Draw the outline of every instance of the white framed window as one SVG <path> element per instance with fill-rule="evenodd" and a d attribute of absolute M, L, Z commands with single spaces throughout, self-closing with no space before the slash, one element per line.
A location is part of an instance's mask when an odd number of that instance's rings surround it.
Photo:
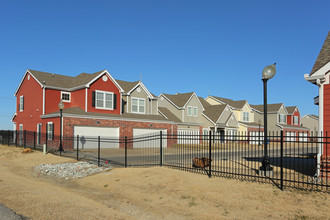
<path fill-rule="evenodd" d="M 132 101 L 131 106 L 131 112 L 134 113 L 145 114 L 145 99 L 143 98 L 132 98 L 131 101 Z"/>
<path fill-rule="evenodd" d="M 111 92 L 99 91 L 95 91 L 96 96 L 95 99 L 95 107 L 98 109 L 102 109 L 113 110 L 113 93 Z"/>
<path fill-rule="evenodd" d="M 24 96 L 20 96 L 19 103 L 19 110 L 21 113 L 24 109 Z"/>
<path fill-rule="evenodd" d="M 282 114 L 279 114 L 279 123 L 286 123 L 286 115 Z"/>
<path fill-rule="evenodd" d="M 299 117 L 298 116 L 294 116 L 294 125 L 299 125 Z"/>
<path fill-rule="evenodd" d="M 249 122 L 249 112 L 243 112 L 243 121 L 248 122 Z"/>
<path fill-rule="evenodd" d="M 187 109 L 187 116 L 192 116 L 192 106 L 188 106 Z"/>
<path fill-rule="evenodd" d="M 46 139 L 50 140 L 53 140 L 54 138 L 54 126 L 53 122 L 48 122 L 47 125 L 47 136 L 48 138 Z"/>
<path fill-rule="evenodd" d="M 61 98 L 63 102 L 71 102 L 71 93 L 69 92 L 65 92 L 61 91 Z"/>
<path fill-rule="evenodd" d="M 19 124 L 19 144 L 22 145 L 23 143 L 23 124 Z"/>
<path fill-rule="evenodd" d="M 193 109 L 193 116 L 196 117 L 198 116 L 198 108 L 194 106 Z"/>

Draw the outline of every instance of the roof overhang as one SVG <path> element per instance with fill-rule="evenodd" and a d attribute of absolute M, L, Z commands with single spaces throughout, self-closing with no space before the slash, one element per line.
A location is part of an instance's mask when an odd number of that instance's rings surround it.
<path fill-rule="evenodd" d="M 127 94 L 127 95 L 131 95 L 131 94 L 138 86 L 142 86 L 140 87 L 145 91 L 148 96 L 148 98 L 152 99 L 156 99 L 155 98 L 149 91 L 141 81 L 138 81 L 140 82 L 136 84 Z"/>
<path fill-rule="evenodd" d="M 326 64 L 314 73 L 312 75 L 306 74 L 304 76 L 305 80 L 310 82 L 314 84 L 318 84 L 317 83 L 318 78 L 321 82 L 324 82 L 325 80 L 325 76 L 330 70 L 330 62 L 329 62 Z"/>
<path fill-rule="evenodd" d="M 117 82 L 110 74 L 107 70 L 102 71 L 98 76 L 97 76 L 89 82 L 86 85 L 87 88 L 89 88 L 92 83 L 93 83 L 102 76 L 102 75 L 107 74 L 107 75 L 110 79 L 116 86 L 120 91 L 122 93 L 124 93 L 124 90 L 122 88 Z"/>

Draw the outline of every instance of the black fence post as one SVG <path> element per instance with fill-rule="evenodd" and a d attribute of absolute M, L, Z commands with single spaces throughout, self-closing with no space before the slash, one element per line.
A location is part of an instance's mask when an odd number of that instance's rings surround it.
<path fill-rule="evenodd" d="M 18 133 L 16 129 L 15 131 L 15 142 L 16 148 L 18 145 Z"/>
<path fill-rule="evenodd" d="M 8 133 L 8 147 L 10 144 L 10 132 L 9 129 L 7 135 Z"/>
<path fill-rule="evenodd" d="M 77 162 L 79 159 L 79 135 L 77 135 L 77 153 L 76 158 L 77 156 Z M 73 136 L 73 138 L 74 138 L 74 137 Z"/>
<path fill-rule="evenodd" d="M 212 140 L 211 142 L 212 136 L 212 132 L 210 129 L 209 134 L 209 163 L 210 161 L 209 168 L 209 175 L 208 173 L 209 177 L 210 179 L 211 177 L 211 164 L 212 160 L 211 156 L 212 156 L 211 152 Z"/>
<path fill-rule="evenodd" d="M 162 142 L 162 131 L 160 131 L 160 165 L 162 168 L 163 162 L 163 150 L 162 147 L 163 149 Z"/>
<path fill-rule="evenodd" d="M 281 175 L 280 179 L 281 177 L 280 184 L 280 188 L 283 192 L 283 130 L 281 130 L 281 142 L 280 142 L 281 144 L 280 149 L 281 147 L 280 152 L 281 150 L 280 155 L 280 177 Z"/>
<path fill-rule="evenodd" d="M 26 148 L 26 130 L 23 131 L 24 144 L 24 148 Z"/>
<path fill-rule="evenodd" d="M 125 136 L 125 168 L 127 168 L 127 136 Z"/>
<path fill-rule="evenodd" d="M 34 130 L 34 142 L 33 147 L 35 151 L 36 148 L 36 132 Z"/>
<path fill-rule="evenodd" d="M 98 136 L 98 166 L 100 166 L 100 136 Z"/>

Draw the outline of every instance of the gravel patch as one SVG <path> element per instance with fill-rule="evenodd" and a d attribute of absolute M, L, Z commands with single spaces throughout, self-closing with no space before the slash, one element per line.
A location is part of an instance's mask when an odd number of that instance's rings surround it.
<path fill-rule="evenodd" d="M 112 167 L 108 164 L 105 165 L 100 167 L 93 163 L 83 162 L 79 162 L 75 163 L 71 163 L 51 164 L 42 164 L 36 167 L 35 166 L 35 171 L 40 174 L 52 176 L 57 178 L 68 179 L 66 180 L 79 178 L 91 175 L 97 173 L 110 170 L 111 168 Z"/>

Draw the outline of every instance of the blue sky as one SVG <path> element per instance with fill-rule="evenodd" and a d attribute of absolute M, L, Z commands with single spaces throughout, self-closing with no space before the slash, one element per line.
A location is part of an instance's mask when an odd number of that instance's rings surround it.
<path fill-rule="evenodd" d="M 12 129 L 11 119 L 15 111 L 16 102 L 14 94 L 26 70 L 30 69 L 74 76 L 84 72 L 92 73 L 106 68 L 117 79 L 132 81 L 139 80 L 142 74 L 142 81 L 153 94 L 195 92 L 200 96 L 205 97 L 212 95 L 238 100 L 247 99 L 250 104 L 263 104 L 261 73 L 266 65 L 277 62 L 277 74 L 268 82 L 268 103 L 283 102 L 286 106 L 297 105 L 302 114 L 318 114 L 318 108 L 313 103 L 313 99 L 318 93 L 318 88 L 304 80 L 304 74 L 310 72 L 330 28 L 330 1 L 321 0 L 317 1 L 220 1 L 169 0 L 163 1 L 152 0 L 90 1 L 26 1 L 0 0 L 0 72 L 1 76 L 0 99 L 0 129 Z"/>

